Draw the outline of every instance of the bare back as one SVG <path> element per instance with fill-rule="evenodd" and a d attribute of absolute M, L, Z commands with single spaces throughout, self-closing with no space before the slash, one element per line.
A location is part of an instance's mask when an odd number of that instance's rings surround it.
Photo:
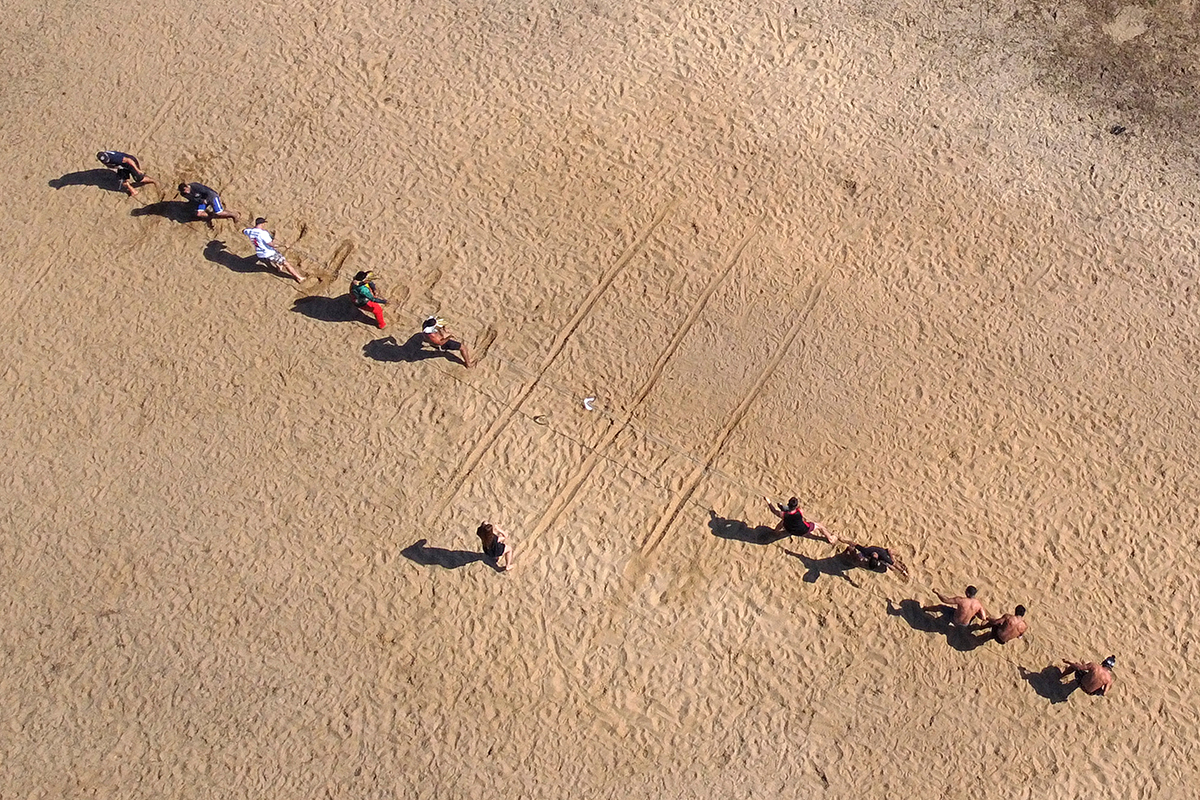
<path fill-rule="evenodd" d="M 1088 663 L 1079 673 L 1080 686 L 1086 693 L 1091 695 L 1104 693 L 1112 682 L 1112 672 L 1103 666 L 1092 663 Z"/>
<path fill-rule="evenodd" d="M 1000 643 L 1005 644 L 1022 636 L 1027 631 L 1027 624 L 1023 618 L 1012 614 L 1005 614 L 995 629 L 995 634 L 996 638 Z"/>
<path fill-rule="evenodd" d="M 952 601 L 954 612 L 952 618 L 953 623 L 958 626 L 966 626 L 976 619 L 986 619 L 986 614 L 980 601 L 974 598 L 956 597 Z"/>

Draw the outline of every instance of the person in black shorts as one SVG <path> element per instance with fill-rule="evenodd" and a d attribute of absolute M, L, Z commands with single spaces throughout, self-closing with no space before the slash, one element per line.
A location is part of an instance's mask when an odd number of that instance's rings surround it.
<path fill-rule="evenodd" d="M 427 317 L 422 324 L 422 341 L 444 352 L 458 352 L 464 366 L 468 368 L 472 367 L 474 363 L 470 349 L 463 340 L 447 328 L 443 320 L 435 317 Z"/>
<path fill-rule="evenodd" d="M 179 194 L 194 205 L 195 219 L 208 221 L 211 226 L 211 221 L 215 219 L 231 219 L 236 222 L 240 219 L 235 213 L 225 210 L 217 192 L 201 183 L 179 183 L 178 188 Z"/>
<path fill-rule="evenodd" d="M 900 572 L 904 577 L 908 578 L 908 571 L 903 562 L 886 548 L 875 546 L 865 546 L 855 543 L 848 543 L 847 547 L 842 551 L 841 555 L 854 566 L 869 569 L 874 571 L 883 572 L 890 568 Z"/>
<path fill-rule="evenodd" d="M 786 506 L 781 504 L 777 505 L 773 503 L 769 497 L 764 496 L 770 511 L 781 520 L 774 530 L 794 536 L 800 536 L 807 535 L 823 539 L 834 545 L 837 541 L 821 523 L 805 520 L 797 497 L 791 497 Z"/>
<path fill-rule="evenodd" d="M 156 186 L 156 182 L 141 170 L 139 161 L 135 156 L 119 151 L 102 151 L 97 153 L 97 159 L 105 166 L 115 171 L 119 181 L 119 188 L 131 197 L 137 194 L 134 185 L 152 184 Z"/>
<path fill-rule="evenodd" d="M 492 561 L 497 569 L 501 571 L 508 571 L 512 566 L 512 549 L 508 542 L 506 533 L 488 522 L 482 522 L 476 531 L 481 541 L 481 547 L 484 555 Z"/>

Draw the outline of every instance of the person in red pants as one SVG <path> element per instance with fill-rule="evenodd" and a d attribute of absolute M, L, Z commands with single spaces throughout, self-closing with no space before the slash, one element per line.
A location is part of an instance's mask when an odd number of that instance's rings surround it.
<path fill-rule="evenodd" d="M 384 319 L 382 306 L 387 304 L 387 300 L 379 297 L 375 294 L 376 290 L 370 271 L 359 271 L 351 282 L 350 293 L 353 304 L 357 307 L 368 310 L 374 315 L 377 326 L 381 329 L 385 328 L 386 324 Z"/>

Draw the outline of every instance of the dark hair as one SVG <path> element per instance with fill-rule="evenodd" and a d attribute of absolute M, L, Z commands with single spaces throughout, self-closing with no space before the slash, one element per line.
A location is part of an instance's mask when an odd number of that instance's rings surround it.
<path fill-rule="evenodd" d="M 1026 612 L 1025 606 L 1021 605 L 1017 605 L 1015 611 L 1016 616 L 1024 616 Z"/>
<path fill-rule="evenodd" d="M 257 226 L 263 224 L 267 222 L 267 218 L 263 217 L 259 217 L 255 219 L 254 225 Z"/>
<path fill-rule="evenodd" d="M 182 182 L 177 186 L 178 191 L 182 194 L 186 194 L 188 189 L 188 184 Z"/>
<path fill-rule="evenodd" d="M 492 523 L 484 522 L 479 525 L 476 535 L 483 539 L 493 535 L 494 533 Z"/>
<path fill-rule="evenodd" d="M 788 504 L 788 509 L 793 510 L 797 508 L 799 502 L 797 497 L 790 497 Z"/>
<path fill-rule="evenodd" d="M 364 281 L 368 278 L 369 274 L 367 271 L 359 271 L 354 277 L 354 281 Z"/>
<path fill-rule="evenodd" d="M 101 151 L 96 154 L 98 160 L 103 163 L 108 164 L 108 160 L 106 156 L 107 155 L 105 151 Z"/>
<path fill-rule="evenodd" d="M 978 591 L 976 587 L 970 584 L 966 589 L 966 596 L 969 598 L 974 598 Z"/>
<path fill-rule="evenodd" d="M 424 328 L 434 326 L 438 323 L 436 317 L 430 317 L 425 319 L 421 326 Z"/>

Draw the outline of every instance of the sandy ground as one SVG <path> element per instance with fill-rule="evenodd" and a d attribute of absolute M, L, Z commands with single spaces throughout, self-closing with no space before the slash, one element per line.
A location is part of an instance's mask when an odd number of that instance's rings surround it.
<path fill-rule="evenodd" d="M 1194 388 L 1200 375 L 1196 129 L 1199 118 L 1196 4 L 835 2 L 423 2 L 164 0 L 151 10 L 79 0 L 9 0 L 0 39 L 8 168 L 0 176 L 3 368 L 0 605 L 4 614 L 0 798 L 583 797 L 1186 798 L 1199 778 L 1196 598 L 1200 445 Z M 259 215 L 325 283 L 298 305 L 295 284 L 254 268 L 241 225 L 182 223 L 171 203 L 178 180 L 207 182 L 244 218 Z M 826 543 L 769 537 L 762 494 L 801 503 L 839 535 L 895 548 L 913 568 L 912 579 L 839 569 Z M 970 583 L 996 613 L 1027 604 L 1031 632 L 1017 644 L 970 647 L 922 619 L 913 606 Z M 1106 699 L 1056 689 L 1048 665 L 1116 654 L 1118 681 Z M 407 343 L 429 312 L 488 349 L 474 370 Z M 92 171 L 100 148 L 129 149 L 161 183 L 128 200 Z M 382 333 L 353 315 L 342 298 L 350 273 L 375 269 L 392 321 Z M 486 518 L 511 531 L 518 568 L 501 576 L 478 559 L 474 526 Z"/>

